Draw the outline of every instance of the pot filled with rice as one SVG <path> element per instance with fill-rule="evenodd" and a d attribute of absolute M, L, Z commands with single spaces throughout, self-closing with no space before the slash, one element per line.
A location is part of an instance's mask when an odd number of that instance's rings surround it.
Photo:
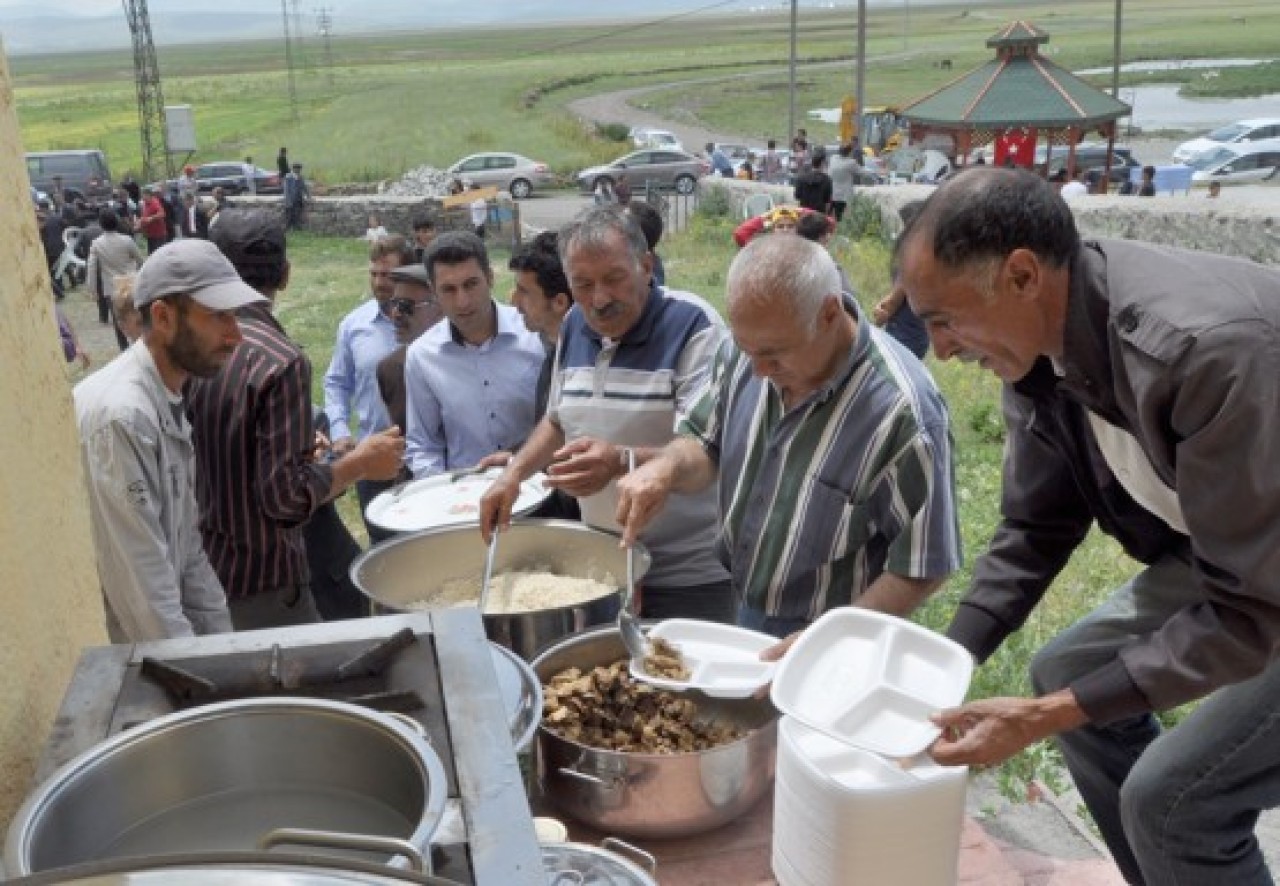
<path fill-rule="evenodd" d="M 500 533 L 483 620 L 489 638 L 530 662 L 540 651 L 561 639 L 596 625 L 612 623 L 620 610 L 626 576 L 625 551 L 619 545 L 618 536 L 573 522 L 556 520 L 522 520 Z M 351 581 L 371 602 L 377 613 L 401 613 L 478 604 L 487 549 L 476 525 L 428 530 L 391 539 L 362 554 L 351 566 Z M 638 582 L 649 566 L 648 552 L 637 544 L 635 573 Z"/>

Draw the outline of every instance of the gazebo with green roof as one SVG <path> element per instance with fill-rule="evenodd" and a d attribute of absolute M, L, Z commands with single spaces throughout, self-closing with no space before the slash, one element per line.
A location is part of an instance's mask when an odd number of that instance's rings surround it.
<path fill-rule="evenodd" d="M 1053 145 L 1068 145 L 1068 174 L 1074 174 L 1075 147 L 1091 129 L 1108 139 L 1107 170 L 1103 178 L 1104 188 L 1111 165 L 1117 120 L 1131 113 L 1131 107 L 1094 87 L 1040 55 L 1039 46 L 1049 41 L 1049 34 L 1027 21 L 1014 21 L 986 41 L 987 46 L 996 49 L 995 59 L 958 77 L 933 92 L 904 106 L 899 116 L 910 122 L 912 142 L 919 142 L 929 135 L 944 134 L 953 138 L 961 165 L 972 149 L 985 146 L 1011 129 L 1026 128 L 1046 137 L 1051 155 Z"/>

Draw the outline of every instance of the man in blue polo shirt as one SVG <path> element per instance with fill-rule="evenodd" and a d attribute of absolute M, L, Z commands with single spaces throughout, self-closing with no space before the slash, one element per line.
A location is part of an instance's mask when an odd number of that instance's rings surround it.
<path fill-rule="evenodd" d="M 551 485 L 579 499 L 583 520 L 593 527 L 616 531 L 616 480 L 627 473 L 629 462 L 642 463 L 672 438 L 675 416 L 691 403 L 725 334 L 699 306 L 668 296 L 651 282 L 651 253 L 637 222 L 618 206 L 590 208 L 559 232 L 561 258 L 575 304 L 563 322 L 546 414 L 481 502 L 481 528 L 487 540 L 495 527 L 507 524 L 521 481 L 545 468 Z M 718 518 L 713 490 L 701 494 L 680 497 L 640 536 L 653 558 L 641 591 L 641 614 L 653 618 L 690 617 L 729 621 L 734 614 L 729 574 L 713 553 Z"/>

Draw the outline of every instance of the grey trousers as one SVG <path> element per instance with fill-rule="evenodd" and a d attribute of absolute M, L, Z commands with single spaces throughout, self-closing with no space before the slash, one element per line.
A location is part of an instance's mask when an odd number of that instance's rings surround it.
<path fill-rule="evenodd" d="M 1163 731 L 1154 716 L 1144 715 L 1101 726 L 1089 725 L 1057 737 L 1071 774 L 1127 882 L 1149 886 L 1249 886 L 1273 883 L 1253 831 L 1261 811 L 1280 804 L 1280 662 L 1252 679 L 1212 692 L 1178 727 Z M 1030 670 L 1038 694 L 1047 694 L 1069 685 L 1077 677 L 1113 660 L 1121 648 L 1161 627 L 1174 612 L 1204 600 L 1190 565 L 1171 556 L 1144 570 L 1086 617 L 1056 637 L 1035 656 Z"/>

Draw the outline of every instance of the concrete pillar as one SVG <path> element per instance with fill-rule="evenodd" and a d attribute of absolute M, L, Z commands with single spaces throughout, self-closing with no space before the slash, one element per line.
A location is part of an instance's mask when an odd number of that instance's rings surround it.
<path fill-rule="evenodd" d="M 6 822 L 31 787 L 31 775 L 81 648 L 107 642 L 69 384 L 58 337 L 47 270 L 28 192 L 29 187 L 7 61 L 0 46 L 0 318 L 0 417 L 0 595 L 0 675 L 0 822 Z"/>

